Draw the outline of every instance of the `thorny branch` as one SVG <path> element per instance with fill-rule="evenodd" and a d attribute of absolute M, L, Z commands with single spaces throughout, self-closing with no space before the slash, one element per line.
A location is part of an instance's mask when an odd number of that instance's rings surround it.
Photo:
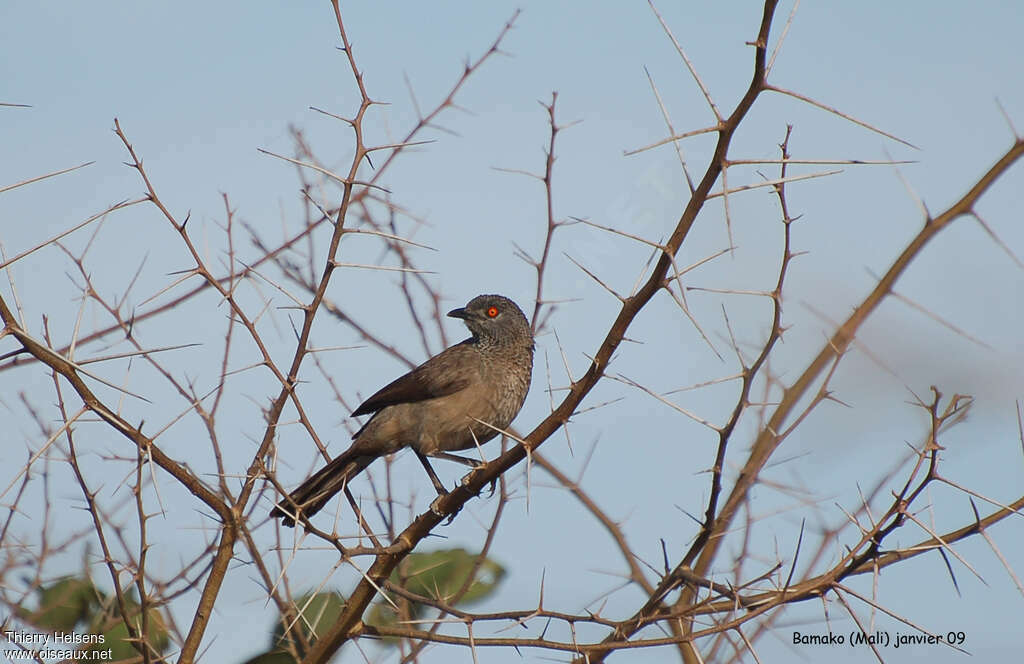
<path fill-rule="evenodd" d="M 179 662 L 195 662 L 240 543 L 281 619 L 285 635 L 279 647 L 301 662 L 327 662 L 343 644 L 359 636 L 403 638 L 402 662 L 415 662 L 429 643 L 466 647 L 534 647 L 575 654 L 580 662 L 596 662 L 619 650 L 673 646 L 688 663 L 702 660 L 696 641 L 715 636 L 710 655 L 730 646 L 741 660 L 788 604 L 834 596 L 860 625 L 848 595 L 874 605 L 842 583 L 933 550 L 970 567 L 952 545 L 980 533 L 1003 561 L 986 529 L 1024 508 L 1024 496 L 1002 504 L 952 482 L 940 473 L 942 434 L 965 417 L 972 399 L 958 394 L 945 400 L 939 390 L 917 404 L 928 414 L 929 428 L 882 510 L 877 507 L 897 469 L 878 483 L 840 525 L 827 528 L 808 564 L 801 537 L 791 557 L 752 574 L 743 567 L 750 549 L 745 539 L 728 584 L 713 577 L 725 540 L 743 514 L 751 528 L 750 493 L 784 441 L 819 404 L 835 399 L 829 383 L 865 321 L 893 291 L 896 281 L 934 238 L 962 215 L 981 220 L 975 206 L 991 185 L 1024 156 L 1024 141 L 1019 137 L 961 198 L 936 217 L 931 215 L 869 293 L 792 382 L 785 384 L 771 372 L 772 354 L 784 334 L 783 305 L 791 261 L 796 257 L 786 186 L 811 176 L 790 174 L 790 164 L 870 163 L 862 160 L 806 160 L 790 155 L 788 126 L 777 160 L 732 159 L 728 154 L 735 134 L 763 92 L 774 92 L 827 111 L 896 141 L 904 141 L 811 98 L 769 83 L 768 48 L 777 2 L 766 0 L 755 40 L 751 81 L 727 116 L 660 14 L 655 13 L 709 106 L 714 125 L 677 133 L 652 77 L 648 76 L 671 137 L 629 154 L 672 142 L 685 172 L 688 200 L 669 237 L 659 241 L 591 224 L 652 246 L 657 260 L 630 296 L 616 294 L 621 305 L 583 374 L 572 379 L 550 414 L 525 437 L 508 430 L 502 454 L 466 475 L 459 486 L 403 528 L 387 462 L 382 496 L 374 483 L 374 508 L 385 530 L 374 531 L 364 505 L 347 492 L 361 532 L 355 546 L 310 522 L 291 548 L 278 547 L 278 574 L 252 531 L 265 520 L 257 497 L 269 487 L 282 492 L 273 469 L 274 447 L 288 407 L 324 457 L 329 456 L 299 396 L 303 363 L 309 356 L 342 407 L 349 407 L 312 341 L 314 321 L 321 310 L 335 316 L 366 341 L 410 366 L 415 363 L 330 300 L 327 289 L 337 269 L 358 265 L 399 271 L 402 293 L 425 350 L 429 351 L 428 319 L 436 325 L 443 343 L 441 295 L 414 263 L 410 247 L 424 247 L 399 233 L 395 217 L 417 219 L 380 184 L 383 172 L 428 129 L 443 130 L 438 121 L 469 77 L 496 53 L 516 19 L 514 14 L 486 52 L 470 63 L 438 105 L 419 118 L 400 141 L 370 146 L 364 134 L 365 117 L 378 102 L 370 96 L 337 1 L 331 0 L 344 55 L 360 98 L 351 118 L 321 111 L 349 125 L 355 150 L 344 174 L 327 170 L 298 135 L 299 155 L 282 158 L 300 171 L 319 174 L 341 188 L 340 199 L 326 203 L 310 183 L 304 189 L 307 223 L 275 244 L 249 231 L 260 256 L 246 265 L 237 255 L 234 213 L 225 195 L 226 271 L 216 276 L 182 220 L 164 203 L 117 119 L 114 127 L 147 191 L 143 198 L 119 203 L 37 246 L 0 261 L 2 269 L 48 246 L 59 247 L 75 266 L 83 304 L 96 304 L 110 322 L 55 346 L 45 319 L 43 341 L 31 334 L 11 279 L 12 298 L 0 297 L 1 338 L 12 337 L 18 348 L 5 356 L 0 372 L 39 362 L 50 369 L 61 427 L 54 432 L 41 415 L 32 413 L 48 441 L 4 491 L 19 485 L 0 536 L 5 543 L 34 467 L 52 445 L 61 450 L 79 486 L 92 523 L 87 530 L 53 546 L 44 541 L 39 561 L 91 534 L 97 540 L 114 595 L 110 600 L 143 662 L 166 658 L 149 638 L 155 615 L 175 597 L 197 598 L 186 630 L 171 622 Z M 738 364 L 736 401 L 721 426 L 705 421 L 717 437 L 705 504 L 692 543 L 675 561 L 665 548 L 662 570 L 640 560 L 622 528 L 600 505 L 596 495 L 537 451 L 560 428 L 568 438 L 570 420 L 602 379 L 635 319 L 664 289 L 696 326 L 676 259 L 707 202 L 721 196 L 732 247 L 729 197 L 755 187 L 772 187 L 781 209 L 782 250 L 774 287 L 761 293 L 772 305 L 767 335 L 752 354 L 742 352 L 727 315 L 724 320 Z M 540 466 L 602 526 L 624 558 L 624 582 L 643 594 L 624 620 L 602 615 L 602 610 L 571 613 L 544 607 L 542 587 L 536 608 L 473 613 L 458 606 L 493 547 L 510 494 L 505 474 L 526 459 Z M 199 283 L 161 305 L 126 311 L 127 295 L 111 300 L 98 294 L 83 252 L 75 256 L 61 244 L 67 235 L 102 219 L 144 201 L 155 206 L 174 231 L 194 264 L 139 308 L 196 276 Z M 90 386 L 99 379 L 126 398 L 140 396 L 88 372 L 81 348 L 120 335 L 133 347 L 124 357 L 140 357 L 175 391 L 187 414 L 197 415 L 211 441 L 213 481 L 157 443 L 173 422 L 148 435 Z M 436 528 L 495 483 L 501 489 L 471 574 L 457 591 L 445 597 L 418 595 L 392 580 L 392 573 Z M 136 325 L 170 314 L 206 290 L 230 307 L 218 380 L 209 393 L 176 376 L 137 336 Z M 229 483 L 233 467 L 221 450 L 216 419 L 231 373 L 229 351 L 243 341 L 257 349 L 258 362 L 243 370 L 262 369 L 274 378 L 276 394 L 263 409 L 265 423 L 235 487 Z M 157 579 L 150 567 L 150 488 L 160 501 L 158 468 L 212 511 L 217 531 L 172 579 Z M 332 625 L 322 626 L 315 640 L 296 626 L 310 619 L 296 603 L 287 573 L 308 535 L 329 545 L 342 564 L 360 570 L 361 578 Z M 130 499 L 137 521 L 130 537 L 125 526 L 113 522 L 83 464 L 75 429 L 93 415 L 130 442 L 132 452 L 114 456 L 131 464 Z M 531 175 L 544 185 L 546 229 L 537 259 L 517 246 L 518 254 L 536 270 L 533 331 L 551 329 L 555 312 L 545 279 L 561 222 L 555 213 L 554 173 L 556 137 L 567 125 L 556 124 L 556 92 L 544 107 L 550 128 L 543 175 Z M 295 343 L 285 364 L 278 364 L 258 324 L 271 299 L 255 314 L 240 297 L 241 286 L 258 283 L 286 296 L 302 318 L 291 327 Z M 932 486 L 948 486 L 970 495 L 975 521 L 945 532 L 924 524 L 917 511 Z M 436 610 L 426 630 L 413 622 L 373 626 L 365 621 L 370 603 L 384 594 Z M 400 264 L 392 268 L 340 260 L 340 240 L 353 232 L 377 236 Z M 696 182 L 679 146 L 683 139 L 715 134 L 715 151 Z M 753 408 L 759 415 L 757 434 L 736 478 L 726 475 L 727 459 L 737 453 L 739 423 Z M 754 184 L 729 185 L 729 168 L 754 163 L 778 163 L 778 177 Z M 538 637 L 480 635 L 479 626 L 528 627 L 543 625 Z M 892 547 L 893 534 L 917 527 L 928 535 L 912 546 Z M 839 560 L 823 567 L 832 541 L 856 529 Z M 432 306 L 426 318 L 415 306 L 417 286 Z M 75 170 L 79 166 L 0 188 L 0 192 Z M 982 517 L 972 498 L 991 502 L 995 509 Z M 561 625 L 572 639 L 547 636 L 551 624 Z M 319 231 L 330 232 L 325 248 L 314 250 Z M 449 623 L 465 626 L 466 636 L 441 629 Z M 274 267 L 288 283 L 279 285 L 265 270 Z M 308 248 L 303 266 L 293 260 L 302 245 Z M 82 402 L 80 407 L 68 402 L 67 385 Z M 388 152 L 379 165 L 369 161 L 378 150 Z M 44 532 L 50 519 L 47 504 L 42 521 Z M 38 569 L 33 587 L 44 585 Z M 374 171 L 360 178 L 364 163 Z M 660 636 L 640 633 L 652 626 Z M 369 566 L 353 561 L 372 556 Z"/>

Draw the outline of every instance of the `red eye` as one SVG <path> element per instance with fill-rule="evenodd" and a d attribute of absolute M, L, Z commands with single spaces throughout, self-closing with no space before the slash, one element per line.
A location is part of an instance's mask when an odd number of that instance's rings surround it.
<path fill-rule="evenodd" d="M 492 306 L 487 309 L 486 313 L 489 318 L 494 318 L 498 316 L 499 312 L 498 307 Z"/>

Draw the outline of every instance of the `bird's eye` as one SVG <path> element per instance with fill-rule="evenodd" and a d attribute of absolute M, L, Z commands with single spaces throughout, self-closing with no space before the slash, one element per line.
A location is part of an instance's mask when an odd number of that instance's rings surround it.
<path fill-rule="evenodd" d="M 489 318 L 494 318 L 498 316 L 499 312 L 498 307 L 492 306 L 487 309 L 486 314 Z"/>

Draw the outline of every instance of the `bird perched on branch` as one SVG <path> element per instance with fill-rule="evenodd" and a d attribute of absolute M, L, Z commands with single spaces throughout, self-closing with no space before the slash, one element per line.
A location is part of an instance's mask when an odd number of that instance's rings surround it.
<path fill-rule="evenodd" d="M 448 348 L 377 392 L 359 406 L 351 415 L 374 414 L 354 435 L 352 445 L 275 506 L 270 516 L 282 518 L 285 526 L 294 526 L 300 513 L 308 519 L 318 511 L 355 476 L 376 459 L 408 447 L 415 452 L 439 494 L 447 492 L 428 461 L 429 456 L 449 459 L 476 466 L 476 462 L 449 452 L 470 449 L 493 438 L 510 424 L 522 407 L 531 383 L 534 343 L 531 328 L 523 312 L 512 300 L 500 295 L 481 295 L 472 299 L 465 307 L 452 310 L 446 315 L 462 319 L 472 334 L 470 338 Z"/>

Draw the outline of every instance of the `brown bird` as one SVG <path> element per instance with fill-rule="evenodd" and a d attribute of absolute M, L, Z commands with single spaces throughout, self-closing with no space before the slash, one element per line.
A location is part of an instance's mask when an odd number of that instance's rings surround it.
<path fill-rule="evenodd" d="M 522 407 L 531 383 L 534 343 L 530 326 L 523 312 L 512 300 L 500 295 L 481 295 L 472 299 L 465 307 L 452 310 L 447 315 L 464 321 L 473 336 L 446 349 L 375 393 L 353 412 L 353 416 L 374 414 L 355 434 L 352 445 L 277 504 L 271 512 L 271 517 L 281 517 L 285 526 L 295 526 L 299 512 L 308 518 L 318 511 L 355 476 L 376 459 L 408 447 L 414 450 L 440 495 L 447 492 L 429 462 L 428 455 L 476 466 L 478 462 L 448 452 L 470 449 L 493 438 L 510 424 Z"/>

